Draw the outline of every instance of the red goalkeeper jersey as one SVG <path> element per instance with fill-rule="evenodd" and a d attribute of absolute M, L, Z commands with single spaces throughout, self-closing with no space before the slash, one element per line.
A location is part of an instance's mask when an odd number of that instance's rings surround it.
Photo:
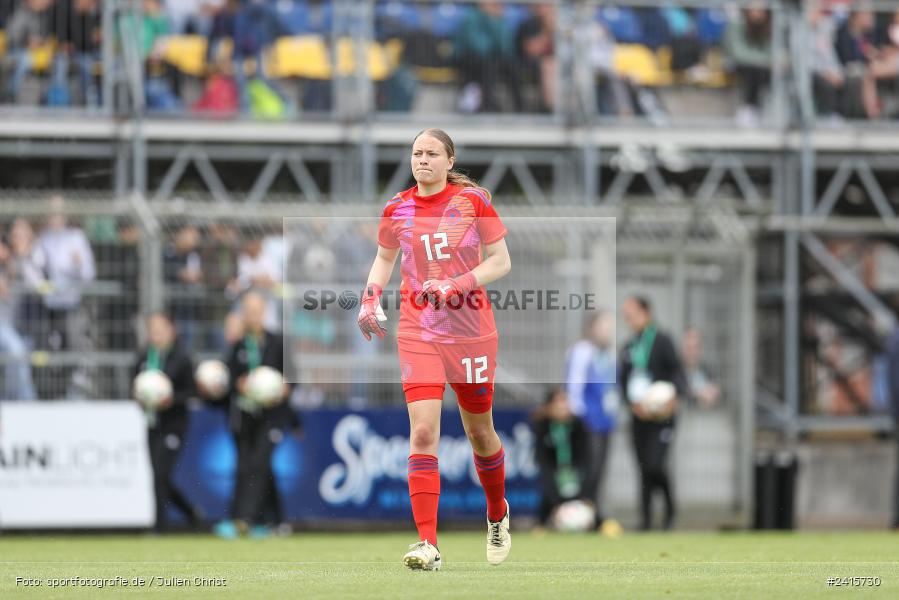
<path fill-rule="evenodd" d="M 409 300 L 422 290 L 424 281 L 455 277 L 469 272 L 482 262 L 482 244 L 492 244 L 503 238 L 507 231 L 491 203 L 490 193 L 483 189 L 449 184 L 444 190 L 431 196 L 418 196 L 416 186 L 396 195 L 384 208 L 379 228 L 379 244 L 387 248 L 400 248 L 402 282 L 400 290 L 402 299 L 398 333 L 399 337 L 442 343 L 468 342 L 486 340 L 497 335 L 494 318 L 483 287 L 471 291 L 462 302 L 436 310 L 429 305 L 417 304 Z"/>

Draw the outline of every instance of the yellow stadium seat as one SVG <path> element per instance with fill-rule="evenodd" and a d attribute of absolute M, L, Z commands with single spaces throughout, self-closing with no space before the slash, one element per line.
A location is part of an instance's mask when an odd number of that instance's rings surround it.
<path fill-rule="evenodd" d="M 4 56 L 6 52 L 6 38 L 5 31 L 1 30 L 0 31 L 0 56 Z"/>
<path fill-rule="evenodd" d="M 274 78 L 281 78 L 296 77 L 317 80 L 326 80 L 331 78 L 332 72 L 328 49 L 324 39 L 317 35 L 304 35 L 300 36 L 282 37 L 277 40 L 271 53 L 268 71 Z"/>
<path fill-rule="evenodd" d="M 33 71 L 38 72 L 45 72 L 49 70 L 52 63 L 56 47 L 56 42 L 51 40 L 44 43 L 30 50 L 32 59 Z"/>
<path fill-rule="evenodd" d="M 615 46 L 613 58 L 614 69 L 619 75 L 628 77 L 640 85 L 649 86 L 660 86 L 669 83 L 661 69 L 656 56 L 650 49 L 645 46 L 637 44 L 620 44 Z"/>
<path fill-rule="evenodd" d="M 166 37 L 163 43 L 163 59 L 185 74 L 199 77 L 205 75 L 206 69 L 206 57 L 208 40 L 205 36 L 197 35 L 180 35 Z"/>
<path fill-rule="evenodd" d="M 384 47 L 389 67 L 392 71 L 399 67 L 405 48 L 405 42 L 398 38 L 391 38 L 385 42 Z"/>
<path fill-rule="evenodd" d="M 388 78 L 392 71 L 388 66 L 389 58 L 384 46 L 376 42 L 371 42 L 367 50 L 367 63 L 368 74 L 371 79 L 377 81 L 382 81 Z M 338 72 L 343 76 L 354 74 L 356 68 L 355 61 L 355 51 L 353 39 L 344 37 L 338 41 Z"/>
<path fill-rule="evenodd" d="M 449 67 L 435 67 L 415 66 L 414 70 L 417 79 L 421 82 L 427 84 L 446 84 L 455 83 L 458 78 L 458 73 L 456 69 Z"/>

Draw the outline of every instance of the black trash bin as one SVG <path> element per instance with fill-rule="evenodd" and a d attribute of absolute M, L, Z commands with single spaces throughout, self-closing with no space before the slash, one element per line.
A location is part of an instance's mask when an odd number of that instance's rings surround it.
<path fill-rule="evenodd" d="M 798 471 L 798 458 L 794 452 L 786 451 L 773 452 L 765 451 L 756 455 L 755 470 L 755 507 L 754 530 L 794 530 L 794 512 L 796 483 Z"/>

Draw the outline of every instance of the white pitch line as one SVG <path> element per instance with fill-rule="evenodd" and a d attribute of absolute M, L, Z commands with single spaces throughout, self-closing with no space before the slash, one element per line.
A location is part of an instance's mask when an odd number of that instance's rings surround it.
<path fill-rule="evenodd" d="M 899 567 L 899 561 L 681 561 L 677 560 L 661 561 L 576 561 L 517 561 L 513 560 L 504 564 L 531 565 L 641 565 L 647 564 L 670 565 L 706 565 L 710 564 L 731 565 L 888 565 Z M 344 565 L 347 561 L 183 561 L 0 561 L 0 565 L 33 564 L 64 565 L 105 564 L 168 564 L 191 565 L 201 564 L 205 565 L 228 564 L 273 564 L 302 566 L 307 565 Z M 395 561 L 353 561 L 353 564 L 390 565 Z M 452 565 L 471 565 L 488 564 L 484 561 L 452 561 Z"/>

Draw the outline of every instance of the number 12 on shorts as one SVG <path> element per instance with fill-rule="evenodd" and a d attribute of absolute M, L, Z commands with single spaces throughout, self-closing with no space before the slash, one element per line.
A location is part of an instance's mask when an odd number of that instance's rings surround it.
<path fill-rule="evenodd" d="M 466 370 L 466 383 L 485 383 L 489 381 L 485 373 L 487 369 L 487 355 L 472 358 L 468 357 L 462 358 L 461 361 Z"/>

